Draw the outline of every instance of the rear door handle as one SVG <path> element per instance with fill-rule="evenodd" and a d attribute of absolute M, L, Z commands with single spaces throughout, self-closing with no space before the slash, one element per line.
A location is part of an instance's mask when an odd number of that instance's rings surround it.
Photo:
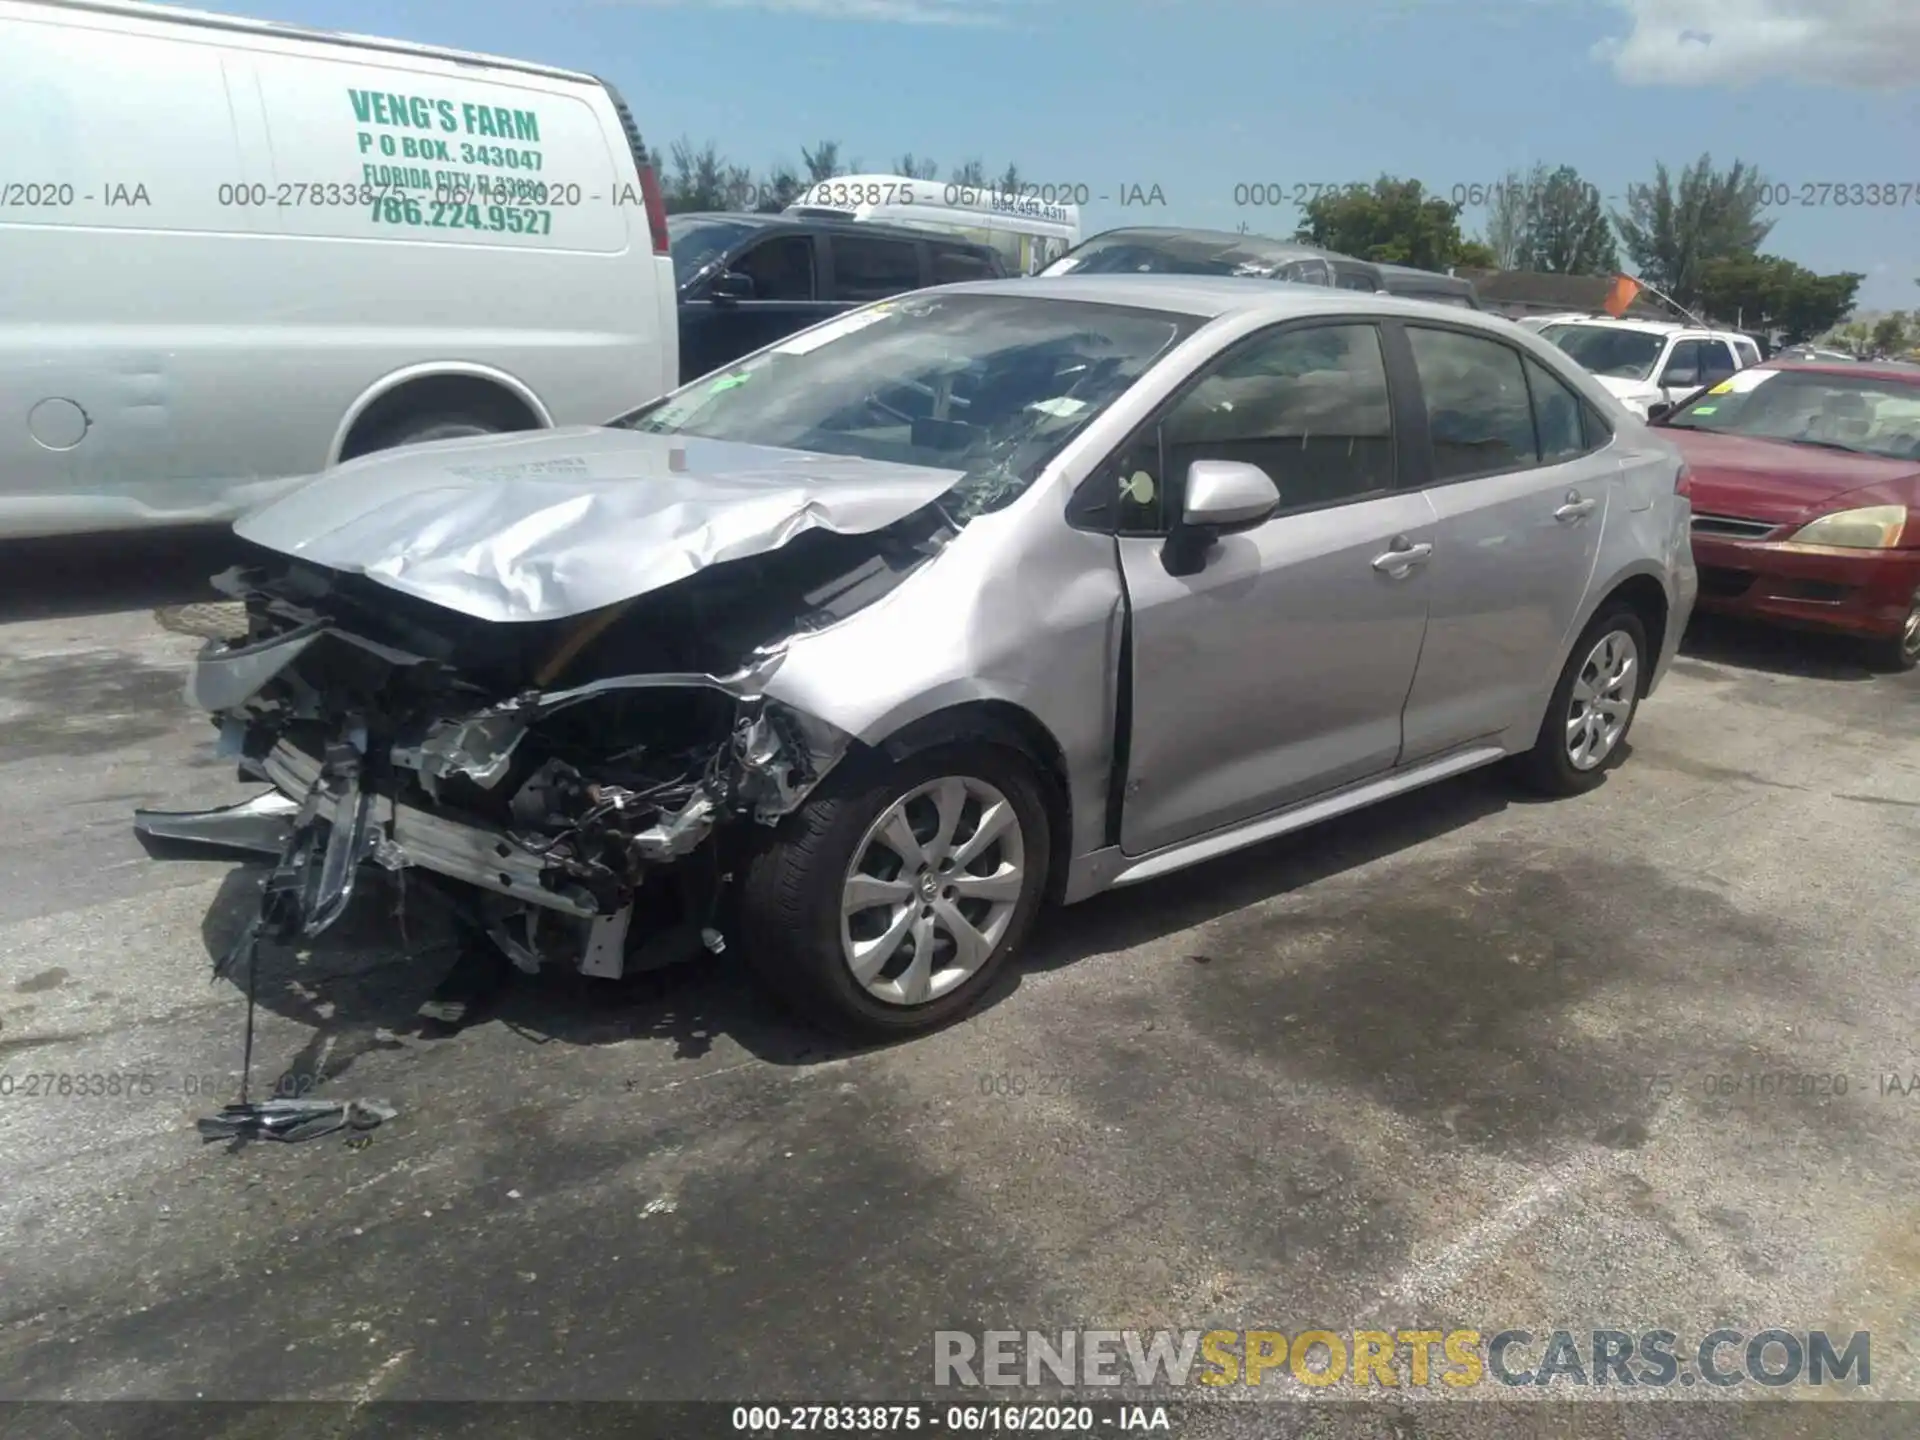
<path fill-rule="evenodd" d="M 1428 543 L 1408 544 L 1401 538 L 1394 541 L 1394 547 L 1373 559 L 1372 564 L 1373 568 L 1394 578 L 1401 578 L 1426 561 L 1431 555 L 1433 547 Z"/>
<path fill-rule="evenodd" d="M 1579 519 L 1591 514 L 1597 503 L 1592 497 L 1584 499 L 1569 497 L 1568 501 L 1560 506 L 1554 513 L 1556 520 L 1564 523 Z"/>

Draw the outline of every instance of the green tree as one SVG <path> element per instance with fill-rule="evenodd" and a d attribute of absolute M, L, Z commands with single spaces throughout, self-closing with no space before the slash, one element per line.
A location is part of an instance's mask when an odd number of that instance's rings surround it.
<path fill-rule="evenodd" d="M 987 179 L 984 162 L 978 159 L 973 159 L 955 167 L 950 174 L 950 181 L 955 184 L 979 188 L 985 188 Z"/>
<path fill-rule="evenodd" d="M 657 154 L 654 161 L 662 176 L 663 204 L 669 213 L 746 209 L 754 195 L 751 171 L 728 163 L 711 140 L 698 149 L 684 136 L 672 144 L 667 165 L 659 165 Z"/>
<path fill-rule="evenodd" d="M 1454 254 L 1452 265 L 1457 268 L 1465 268 L 1491 270 L 1508 268 L 1500 264 L 1495 250 L 1486 242 L 1479 240 L 1466 240 L 1461 243 Z"/>
<path fill-rule="evenodd" d="M 1452 265 L 1465 242 L 1457 223 L 1462 206 L 1427 194 L 1419 181 L 1397 179 L 1382 175 L 1369 190 L 1330 191 L 1317 196 L 1304 207 L 1304 220 L 1295 238 L 1320 247 L 1367 260 L 1444 271 Z"/>
<path fill-rule="evenodd" d="M 807 173 L 807 183 L 812 184 L 852 172 L 841 163 L 839 142 L 832 140 L 824 140 L 811 150 L 802 147 L 801 154 L 803 166 Z"/>
<path fill-rule="evenodd" d="M 910 150 L 894 162 L 893 173 L 909 178 L 929 181 L 937 179 L 939 171 L 937 163 L 931 159 L 916 157 Z"/>
<path fill-rule="evenodd" d="M 1529 178 L 1520 171 L 1514 170 L 1498 183 L 1488 207 L 1484 244 L 1495 258 L 1490 268 L 1511 270 L 1520 268 L 1521 251 L 1531 218 Z"/>
<path fill-rule="evenodd" d="M 1664 164 L 1657 164 L 1654 181 L 1629 186 L 1626 214 L 1613 217 L 1623 245 L 1643 279 L 1687 306 L 1700 301 L 1703 269 L 1714 261 L 1756 253 L 1774 225 L 1762 216 L 1766 183 L 1758 171 L 1738 160 L 1725 173 L 1714 170 L 1710 155 L 1703 155 L 1675 180 Z"/>
<path fill-rule="evenodd" d="M 1910 318 L 1906 312 L 1893 312 L 1879 318 L 1874 324 L 1871 334 L 1871 344 L 1876 351 L 1886 354 L 1895 354 L 1903 351 L 1909 347 L 1909 326 Z"/>
<path fill-rule="evenodd" d="M 1564 165 L 1550 171 L 1540 164 L 1529 178 L 1516 268 L 1539 272 L 1579 275 L 1610 275 L 1618 272 L 1620 265 L 1614 231 L 1597 188 L 1582 178 L 1573 167 Z"/>
<path fill-rule="evenodd" d="M 1697 298 L 1715 319 L 1753 329 L 1782 329 L 1787 344 L 1799 343 L 1839 325 L 1851 313 L 1864 274 L 1850 273 L 1821 276 L 1789 260 L 1770 255 L 1733 255 L 1709 261 L 1701 267 Z"/>
<path fill-rule="evenodd" d="M 755 185 L 754 192 L 757 202 L 755 208 L 761 213 L 779 213 L 795 202 L 804 191 L 805 185 L 792 166 L 784 162 L 776 162 L 767 172 L 764 178 Z"/>
<path fill-rule="evenodd" d="M 993 183 L 994 188 L 1001 194 L 1019 196 L 1022 182 L 1017 164 L 1010 163 L 1005 170 Z"/>

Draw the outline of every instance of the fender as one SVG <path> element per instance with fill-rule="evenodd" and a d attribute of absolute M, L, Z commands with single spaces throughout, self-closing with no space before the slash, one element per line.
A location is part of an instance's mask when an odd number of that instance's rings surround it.
<path fill-rule="evenodd" d="M 551 413 L 530 387 L 516 377 L 493 366 L 467 361 L 445 360 L 415 363 L 391 372 L 369 385 L 349 407 L 329 446 L 327 466 L 337 465 L 347 439 L 360 419 L 371 405 L 398 387 L 415 380 L 445 376 L 458 376 L 483 380 L 499 385 L 524 403 L 539 421 L 539 428 L 554 428 Z"/>

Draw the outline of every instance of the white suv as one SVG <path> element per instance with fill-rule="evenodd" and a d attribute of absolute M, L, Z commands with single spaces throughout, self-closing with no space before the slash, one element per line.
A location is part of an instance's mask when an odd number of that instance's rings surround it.
<path fill-rule="evenodd" d="M 1653 404 L 1674 404 L 1701 386 L 1714 384 L 1762 360 L 1757 344 L 1746 335 L 1663 322 L 1595 318 L 1548 324 L 1539 333 L 1595 375 L 1601 384 L 1639 417 L 1647 418 Z"/>

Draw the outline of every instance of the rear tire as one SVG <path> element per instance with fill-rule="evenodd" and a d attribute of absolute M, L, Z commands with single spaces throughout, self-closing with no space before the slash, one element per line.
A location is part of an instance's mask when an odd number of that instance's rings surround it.
<path fill-rule="evenodd" d="M 1632 607 L 1616 601 L 1603 607 L 1577 639 L 1552 695 L 1533 749 L 1516 759 L 1515 772 L 1526 785 L 1548 796 L 1568 797 L 1589 792 L 1624 758 L 1628 734 L 1648 677 L 1651 653 L 1642 621 Z"/>
<path fill-rule="evenodd" d="M 483 418 L 466 414 L 442 414 L 409 417 L 379 431 L 357 450 L 355 454 L 367 454 L 399 447 L 450 439 L 479 437 L 503 432 L 497 424 Z"/>
<path fill-rule="evenodd" d="M 738 901 L 743 954 L 760 979 L 805 1018 L 832 1033 L 859 1040 L 880 1040 L 927 1032 L 952 1022 L 974 1006 L 1024 942 L 1046 891 L 1050 843 L 1049 816 L 1035 769 L 1020 752 L 999 745 L 964 743 L 935 746 L 893 764 L 877 757 L 853 761 L 780 824 L 747 862 Z"/>

